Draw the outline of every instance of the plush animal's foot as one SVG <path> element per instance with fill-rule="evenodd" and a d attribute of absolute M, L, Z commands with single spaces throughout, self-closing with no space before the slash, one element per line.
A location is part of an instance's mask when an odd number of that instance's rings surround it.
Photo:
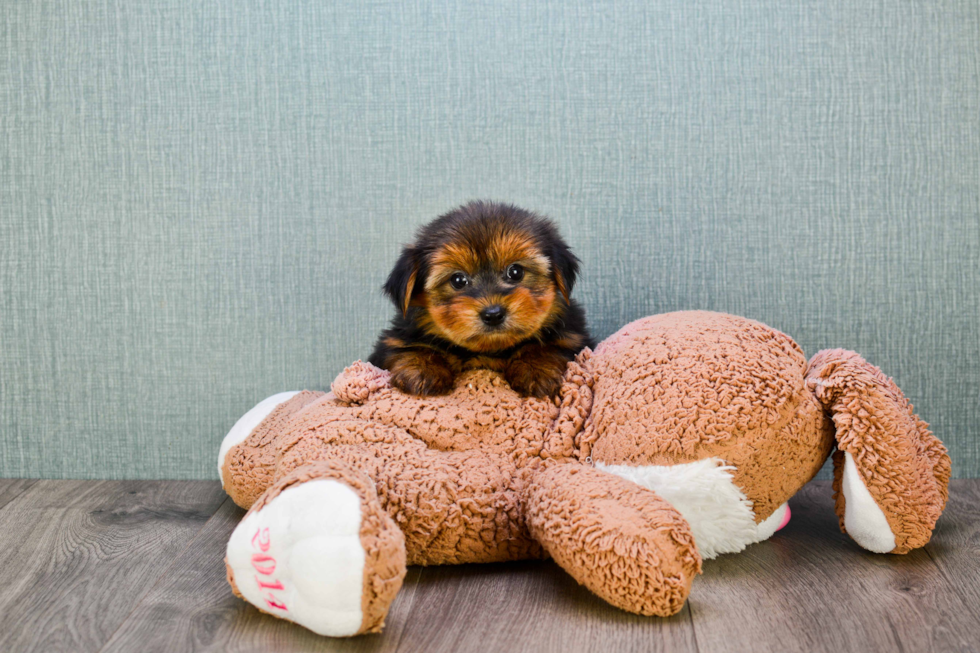
<path fill-rule="evenodd" d="M 837 451 L 834 455 L 835 471 L 834 487 L 836 496 L 835 507 L 838 513 L 842 529 L 861 547 L 874 553 L 885 553 L 896 552 L 896 536 L 887 516 L 872 494 L 858 469 L 853 456 L 848 452 Z"/>
<path fill-rule="evenodd" d="M 223 469 L 228 452 L 235 446 L 246 440 L 260 423 L 264 420 L 281 404 L 297 395 L 299 391 L 290 391 L 276 394 L 266 398 L 257 404 L 240 418 L 225 436 L 219 448 L 218 461 L 219 477 L 223 477 Z"/>
<path fill-rule="evenodd" d="M 916 416 L 910 403 L 893 381 L 854 352 L 838 349 L 821 351 L 811 359 L 806 376 L 807 385 L 833 418 L 838 449 L 833 455 L 835 506 L 841 528 L 865 549 L 876 552 L 903 554 L 927 544 L 948 497 L 950 460 L 944 446 L 930 431 L 927 424 Z"/>
<path fill-rule="evenodd" d="M 237 505 L 248 509 L 272 485 L 276 471 L 277 437 L 291 420 L 309 405 L 325 396 L 323 392 L 310 391 L 280 393 L 263 400 L 240 418 L 224 438 L 220 448 L 218 458 L 219 474 L 224 489 Z"/>
<path fill-rule="evenodd" d="M 400 586 L 405 573 L 405 552 L 403 534 L 383 510 L 368 477 L 324 463 L 302 467 L 274 485 L 255 505 L 235 530 L 228 543 L 226 562 L 229 580 L 238 595 L 262 611 L 295 622 L 319 634 L 337 637 L 380 631 L 389 606 Z"/>
<path fill-rule="evenodd" d="M 844 499 L 843 520 L 847 534 L 864 549 L 878 553 L 888 553 L 896 548 L 896 539 L 885 514 L 875 501 L 857 469 L 852 455 L 845 452 L 840 484 Z"/>

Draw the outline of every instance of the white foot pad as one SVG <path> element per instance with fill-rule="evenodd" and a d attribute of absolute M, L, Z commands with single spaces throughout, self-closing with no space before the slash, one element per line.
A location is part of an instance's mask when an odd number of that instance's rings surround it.
<path fill-rule="evenodd" d="M 247 516 L 236 528 L 228 543 L 227 556 L 237 587 L 247 601 L 267 612 L 299 624 L 321 635 L 332 636 L 348 636 L 357 633 L 362 623 L 362 591 L 365 556 L 359 535 L 361 520 L 360 500 L 356 493 L 343 483 L 325 479 L 310 481 L 287 489 L 260 510 Z"/>
<path fill-rule="evenodd" d="M 845 528 L 849 536 L 864 549 L 879 553 L 887 553 L 893 551 L 896 545 L 895 537 L 891 530 L 886 517 L 868 490 L 850 453 L 846 451 L 842 481 L 842 490 L 845 501 Z"/>
<path fill-rule="evenodd" d="M 224 486 L 222 471 L 227 453 L 236 445 L 244 441 L 261 422 L 280 404 L 296 395 L 299 391 L 291 391 L 277 394 L 264 399 L 242 416 L 235 424 L 224 438 L 219 448 L 218 463 L 218 472 Z"/>

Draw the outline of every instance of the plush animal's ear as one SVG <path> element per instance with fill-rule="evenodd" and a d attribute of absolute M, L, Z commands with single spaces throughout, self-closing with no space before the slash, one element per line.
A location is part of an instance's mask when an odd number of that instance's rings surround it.
<path fill-rule="evenodd" d="M 567 303 L 574 286 L 579 268 L 579 260 L 571 251 L 567 244 L 557 238 L 552 247 L 550 256 L 551 260 L 553 280 Z"/>
<path fill-rule="evenodd" d="M 384 293 L 388 296 L 403 315 L 407 313 L 415 287 L 419 279 L 419 256 L 417 250 L 411 246 L 406 246 L 402 251 L 383 288 Z"/>

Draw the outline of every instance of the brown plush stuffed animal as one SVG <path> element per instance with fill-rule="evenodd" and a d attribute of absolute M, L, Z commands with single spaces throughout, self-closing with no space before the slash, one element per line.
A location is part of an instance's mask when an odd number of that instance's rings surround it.
<path fill-rule="evenodd" d="M 224 488 L 239 506 L 251 508 L 228 542 L 226 565 L 233 590 L 261 610 L 332 637 L 379 631 L 409 564 L 436 565 L 551 557 L 579 582 L 610 603 L 633 613 L 667 616 L 681 610 L 702 560 L 769 538 L 788 518 L 787 501 L 817 473 L 836 443 L 834 488 L 841 527 L 861 546 L 875 552 L 905 553 L 926 543 L 946 502 L 950 462 L 945 450 L 891 380 L 852 351 L 823 350 L 808 361 L 788 336 L 754 321 L 718 313 L 682 312 L 639 319 L 570 363 L 557 400 L 520 397 L 494 372 L 475 370 L 462 375 L 449 396 L 418 398 L 391 389 L 386 372 L 358 361 L 334 381 L 331 393 L 305 391 L 272 396 L 244 416 L 224 439 L 218 459 Z"/>

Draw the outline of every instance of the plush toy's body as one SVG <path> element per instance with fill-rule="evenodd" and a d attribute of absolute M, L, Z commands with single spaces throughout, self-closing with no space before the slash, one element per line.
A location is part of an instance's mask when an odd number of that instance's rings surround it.
<path fill-rule="evenodd" d="M 387 372 L 356 362 L 337 378 L 330 393 L 308 392 L 278 394 L 255 407 L 228 433 L 218 458 L 224 488 L 239 505 L 251 509 L 228 542 L 228 578 L 238 593 L 262 610 L 336 637 L 379 630 L 409 564 L 457 564 L 550 556 L 581 583 L 612 604 L 635 613 L 667 616 L 681 609 L 703 560 L 770 537 L 788 518 L 787 500 L 816 474 L 834 446 L 836 506 L 842 528 L 869 551 L 904 553 L 926 543 L 945 502 L 950 459 L 892 382 L 854 353 L 836 349 L 818 353 L 809 363 L 792 339 L 757 322 L 717 313 L 682 312 L 637 320 L 570 364 L 557 401 L 519 397 L 495 372 L 467 371 L 448 397 L 411 397 L 389 387 Z"/>

